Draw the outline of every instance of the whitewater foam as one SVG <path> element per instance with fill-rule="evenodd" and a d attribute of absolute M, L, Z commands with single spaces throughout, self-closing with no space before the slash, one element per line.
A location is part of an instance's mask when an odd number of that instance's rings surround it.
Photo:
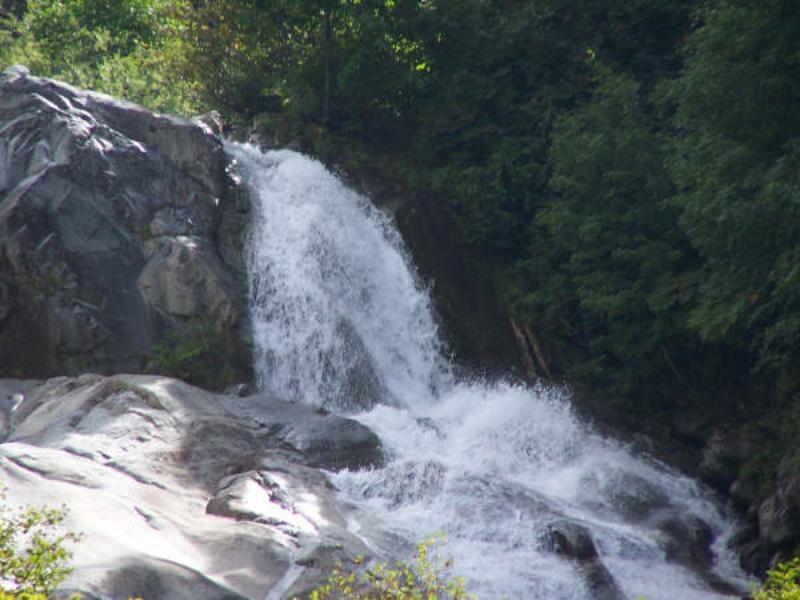
<path fill-rule="evenodd" d="M 638 457 L 613 440 L 605 439 L 574 415 L 567 392 L 559 388 L 457 380 L 445 355 L 429 298 L 390 219 L 312 159 L 290 151 L 260 152 L 250 146 L 228 145 L 237 172 L 250 186 L 254 211 L 247 255 L 258 385 L 279 396 L 347 412 L 378 433 L 390 460 L 384 469 L 331 474 L 343 503 L 352 506 L 353 527 L 375 551 L 392 557 L 413 552 L 413 544 L 440 530 L 450 539 L 444 550 L 474 592 L 484 598 L 590 599 L 599 594 L 587 572 L 588 565 L 553 552 L 552 529 L 565 522 L 589 533 L 599 559 L 591 563 L 612 575 L 616 593 L 632 598 L 702 600 L 734 596 L 748 584 L 724 545 L 734 523 L 714 496 L 699 484 L 650 459 Z M 716 540 L 708 564 L 690 550 L 692 537 Z"/>

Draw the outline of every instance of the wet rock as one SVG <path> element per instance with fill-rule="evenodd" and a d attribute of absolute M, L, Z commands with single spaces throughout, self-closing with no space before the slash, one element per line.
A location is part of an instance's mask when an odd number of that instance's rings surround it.
<path fill-rule="evenodd" d="M 139 275 L 137 285 L 142 296 L 150 308 L 160 314 L 179 319 L 187 319 L 200 316 L 206 321 L 227 329 L 234 325 L 239 317 L 238 308 L 237 289 L 232 278 L 207 241 L 200 238 L 180 235 L 174 238 L 154 240 L 146 245 L 151 256 Z"/>
<path fill-rule="evenodd" d="M 578 563 L 580 572 L 584 578 L 593 598 L 600 600 L 622 600 L 624 596 L 607 568 L 603 565 L 588 529 L 582 525 L 573 521 L 563 520 L 557 520 L 548 524 L 541 540 L 544 547 L 548 550 Z"/>
<path fill-rule="evenodd" d="M 381 497 L 388 500 L 390 506 L 395 507 L 433 497 L 442 490 L 446 469 L 442 464 L 432 461 L 418 462 L 407 461 L 403 462 L 396 462 L 386 467 L 381 478 L 362 492 L 365 498 Z"/>
<path fill-rule="evenodd" d="M 198 418 L 191 424 L 184 437 L 181 451 L 184 460 L 194 476 L 208 485 L 210 489 L 214 488 L 221 479 L 229 475 L 253 469 L 256 465 L 257 456 L 261 446 L 254 431 L 241 425 L 234 418 L 213 416 Z"/>
<path fill-rule="evenodd" d="M 624 518 L 633 521 L 643 520 L 659 510 L 669 507 L 670 501 L 667 495 L 656 486 L 644 478 L 640 476 L 620 470 L 608 472 L 601 478 L 593 474 L 586 477 L 581 483 L 584 493 L 590 497 L 597 497 L 598 505 L 622 514 Z"/>
<path fill-rule="evenodd" d="M 304 457 L 305 465 L 331 470 L 369 468 L 383 464 L 384 457 L 379 438 L 369 429 L 356 421 L 330 414 L 319 415 L 315 413 L 312 418 L 306 420 L 302 423 L 287 422 L 274 433 L 275 438 Z"/>
<path fill-rule="evenodd" d="M 342 383 L 337 399 L 333 400 L 326 408 L 336 408 L 346 411 L 360 411 L 369 410 L 386 399 L 388 395 L 377 374 L 375 366 L 370 355 L 352 324 L 344 320 L 340 320 L 335 331 L 342 341 L 341 348 L 337 349 L 341 354 L 331 360 L 331 364 L 341 364 L 344 371 L 332 377 L 332 379 L 341 379 Z"/>
<path fill-rule="evenodd" d="M 598 555 L 590 533 L 585 527 L 574 522 L 563 520 L 548 524 L 545 538 L 545 545 L 550 551 L 568 558 L 579 560 L 587 560 L 597 558 Z"/>
<path fill-rule="evenodd" d="M 770 567 L 772 553 L 762 544 L 760 540 L 756 539 L 736 547 L 742 568 L 748 572 L 762 577 Z"/>
<path fill-rule="evenodd" d="M 249 352 L 240 335 L 245 317 L 243 286 L 220 256 L 217 244 L 230 190 L 225 170 L 226 160 L 220 139 L 208 127 L 192 121 L 151 113 L 137 106 L 46 79 L 32 77 L 23 69 L 11 69 L 0 75 L 0 198 L 0 367 L 0 375 L 43 377 L 92 369 L 101 372 L 140 372 L 154 346 L 170 331 L 182 332 L 188 320 L 205 320 L 223 340 L 220 371 L 246 377 L 250 362 L 241 358 Z M 232 262 L 237 240 L 226 239 L 226 254 Z"/>
<path fill-rule="evenodd" d="M 253 386 L 249 383 L 237 383 L 239 384 L 234 384 L 226 388 L 224 392 L 226 395 L 238 397 L 243 397 L 254 394 Z"/>
<path fill-rule="evenodd" d="M 750 522 L 746 522 L 739 525 L 732 536 L 730 538 L 730 543 L 733 548 L 735 548 L 757 539 L 759 531 L 757 523 Z"/>
<path fill-rule="evenodd" d="M 706 522 L 694 516 L 671 515 L 659 521 L 657 526 L 664 536 L 662 547 L 668 560 L 685 564 L 695 568 L 704 569 L 711 566 L 714 555 L 711 547 L 714 537 L 712 530 Z"/>
<path fill-rule="evenodd" d="M 713 422 L 709 416 L 699 411 L 690 412 L 686 411 L 676 416 L 672 421 L 673 431 L 675 436 L 694 446 L 698 446 L 702 447 L 707 437 L 707 433 L 709 428 Z"/>

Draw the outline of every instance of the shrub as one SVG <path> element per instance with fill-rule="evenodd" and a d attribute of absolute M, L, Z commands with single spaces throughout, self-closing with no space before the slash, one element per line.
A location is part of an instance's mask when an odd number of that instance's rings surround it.
<path fill-rule="evenodd" d="M 800 556 L 789 562 L 780 564 L 776 567 L 768 572 L 766 581 L 763 586 L 754 595 L 754 600 L 796 600 L 800 599 Z"/>
<path fill-rule="evenodd" d="M 28 507 L 20 510 L 14 510 L 0 504 L 0 600 L 42 600 L 72 572 L 69 566 L 70 553 L 65 544 L 76 542 L 80 537 L 73 532 L 59 533 L 59 527 L 66 515 L 65 509 Z"/>
<path fill-rule="evenodd" d="M 333 571 L 326 584 L 309 594 L 309 600 L 474 600 L 465 590 L 464 581 L 460 578 L 448 578 L 448 572 L 452 566 L 452 561 L 448 559 L 442 562 L 437 553 L 437 539 L 431 539 L 418 545 L 414 563 L 399 562 L 393 566 L 382 564 L 364 569 L 360 574 L 354 570 L 346 574 L 339 566 Z M 364 559 L 358 556 L 354 561 L 355 568 L 363 564 Z"/>

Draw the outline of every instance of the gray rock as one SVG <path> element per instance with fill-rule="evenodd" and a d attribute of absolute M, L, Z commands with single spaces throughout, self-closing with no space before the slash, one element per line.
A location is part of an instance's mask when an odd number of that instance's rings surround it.
<path fill-rule="evenodd" d="M 103 373 L 141 371 L 154 346 L 168 331 L 183 332 L 188 320 L 204 320 L 223 340 L 220 371 L 245 378 L 249 369 L 248 351 L 240 333 L 244 326 L 243 280 L 228 267 L 240 252 L 239 232 L 225 231 L 225 262 L 217 245 L 231 193 L 222 143 L 206 124 L 151 113 L 137 106 L 46 79 L 32 77 L 24 68 L 11 68 L 0 77 L 0 231 L 0 375 L 43 377 L 92 369 Z M 240 219 L 246 208 L 238 203 L 234 209 Z"/>
<path fill-rule="evenodd" d="M 303 455 L 307 465 L 330 470 L 368 468 L 382 464 L 384 459 L 379 439 L 371 430 L 356 421 L 328 414 L 318 416 L 302 423 L 293 422 L 288 423 L 275 433 L 275 437 L 292 449 Z"/>
<path fill-rule="evenodd" d="M 42 382 L 0 379 L 0 405 L 10 430 L 0 446 L 0 478 L 9 484 L 6 501 L 10 505 L 70 506 L 65 528 L 85 534 L 74 548 L 73 573 L 64 584 L 61 597 L 74 590 L 89 598 L 250 598 L 281 597 L 289 589 L 310 589 L 323 581 L 334 558 L 370 553 L 349 530 L 326 473 L 307 465 L 321 460 L 322 451 L 311 444 L 308 458 L 269 431 L 285 429 L 289 437 L 308 440 L 320 434 L 335 451 L 325 464 L 360 453 L 347 450 L 348 438 L 358 444 L 367 428 L 348 426 L 349 420 L 318 415 L 313 408 L 272 401 L 247 406 L 247 399 L 213 394 L 171 378 L 130 374 L 112 377 L 89 374 L 78 377 L 60 377 Z M 334 442 L 337 430 L 350 437 Z"/>
<path fill-rule="evenodd" d="M 101 593 L 103 597 L 120 598 L 144 598 L 156 600 L 182 600 L 189 597 L 199 600 L 246 600 L 247 597 L 213 581 L 197 572 L 182 566 L 165 561 L 139 559 L 130 561 L 115 568 L 104 580 L 104 589 Z"/>
<path fill-rule="evenodd" d="M 228 397 L 227 406 L 241 415 L 251 417 L 259 427 L 259 439 L 264 446 L 284 449 L 291 452 L 299 453 L 306 466 L 331 470 L 368 468 L 383 465 L 385 458 L 379 439 L 370 429 L 356 421 L 304 405 L 282 401 L 262 394 L 243 397 Z"/>
<path fill-rule="evenodd" d="M 659 520 L 657 526 L 664 536 L 661 544 L 667 558 L 671 561 L 682 563 L 697 569 L 705 569 L 711 566 L 714 556 L 711 546 L 714 540 L 714 535 L 709 525 L 704 521 L 691 515 L 684 515 L 672 514 Z"/>
<path fill-rule="evenodd" d="M 667 495 L 655 485 L 641 476 L 621 470 L 607 472 L 604 477 L 600 478 L 592 474 L 580 482 L 586 496 L 596 499 L 598 508 L 609 509 L 620 514 L 626 519 L 634 522 L 643 520 L 660 510 L 670 506 L 670 501 Z"/>
<path fill-rule="evenodd" d="M 798 466 L 800 456 L 787 455 L 782 460 L 779 466 L 776 478 L 774 493 L 761 503 L 758 509 L 758 521 L 761 540 L 771 550 L 795 547 L 800 540 L 800 470 Z"/>
<path fill-rule="evenodd" d="M 559 520 L 548 524 L 545 535 L 543 539 L 545 547 L 552 552 L 569 558 L 583 561 L 597 558 L 598 554 L 588 529 L 577 523 L 565 520 Z"/>
<path fill-rule="evenodd" d="M 237 290 L 232 277 L 204 239 L 181 235 L 171 238 L 152 240 L 146 244 L 150 258 L 139 275 L 137 285 L 142 297 L 150 308 L 157 313 L 179 319 L 189 319 L 200 316 L 207 323 L 213 323 L 217 328 L 227 329 L 234 325 L 239 318 Z"/>
<path fill-rule="evenodd" d="M 593 597 L 598 600 L 621 600 L 625 597 L 612 576 L 601 560 L 588 529 L 579 523 L 561 518 L 548 524 L 541 539 L 544 548 L 577 563 L 579 571 L 583 577 Z"/>

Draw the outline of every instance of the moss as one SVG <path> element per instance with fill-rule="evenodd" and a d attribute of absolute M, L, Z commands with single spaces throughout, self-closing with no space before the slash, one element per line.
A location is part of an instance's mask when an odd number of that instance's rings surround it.
<path fill-rule="evenodd" d="M 150 224 L 145 224 L 138 229 L 138 234 L 142 241 L 146 241 L 152 239 L 154 236 Z"/>
<path fill-rule="evenodd" d="M 220 360 L 220 357 L 227 356 L 226 345 L 221 332 L 206 321 L 193 321 L 182 331 L 169 331 L 160 342 L 154 345 L 145 365 L 145 372 L 154 373 L 177 378 L 206 389 L 218 390 L 235 381 L 236 374 L 230 365 Z"/>

